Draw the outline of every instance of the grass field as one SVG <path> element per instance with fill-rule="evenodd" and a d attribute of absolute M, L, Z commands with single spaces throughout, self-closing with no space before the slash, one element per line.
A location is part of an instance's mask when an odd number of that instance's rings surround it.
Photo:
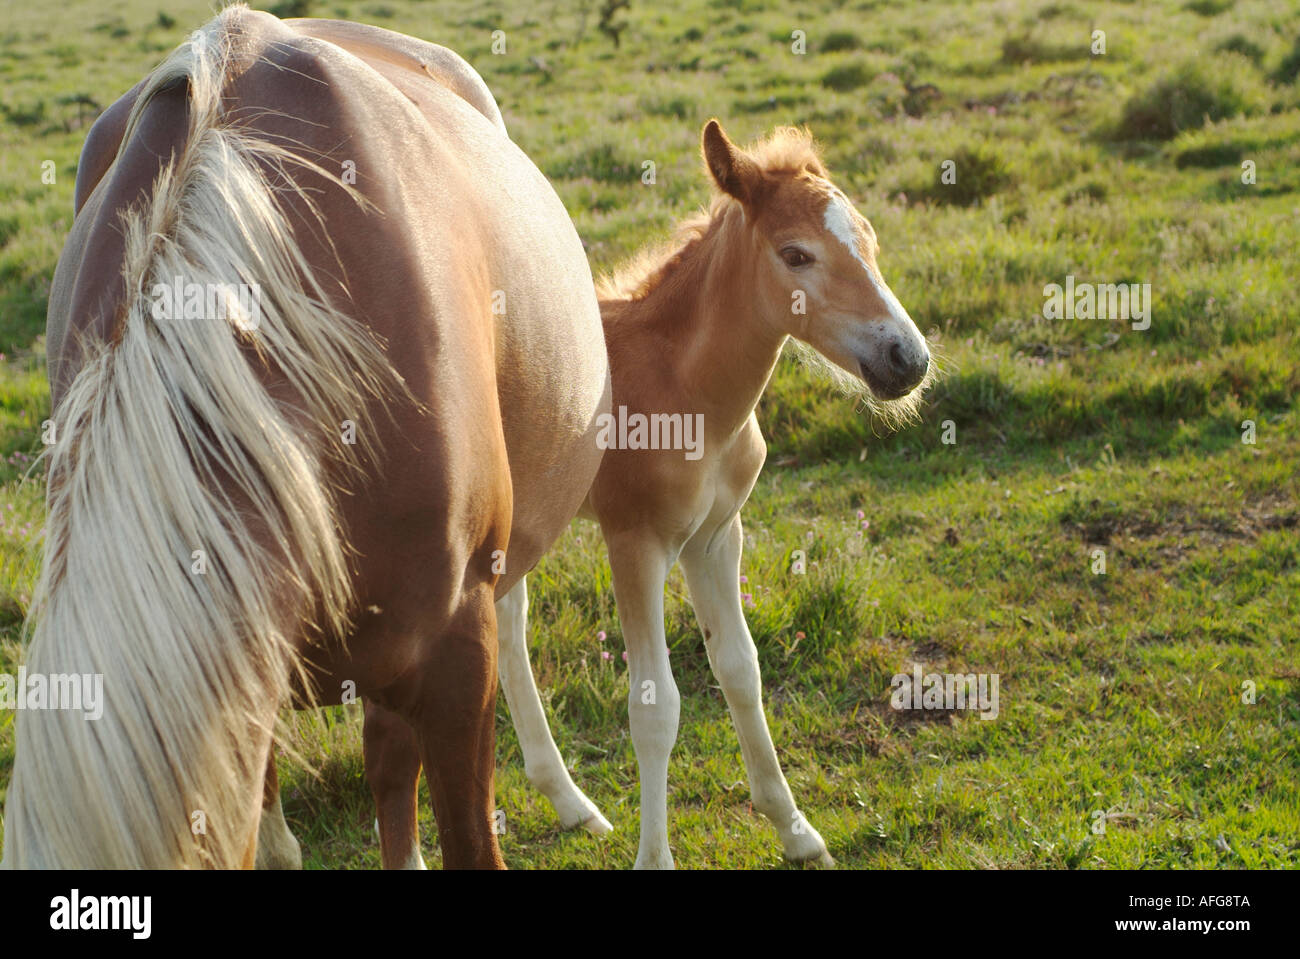
<path fill-rule="evenodd" d="M 697 148 L 701 123 L 716 114 L 738 140 L 786 123 L 808 124 L 824 146 L 828 168 L 880 235 L 884 276 L 942 357 L 946 372 L 917 425 L 890 435 L 792 361 L 782 365 L 758 413 L 771 451 L 747 511 L 745 571 L 772 732 L 800 807 L 844 867 L 1251 868 L 1300 866 L 1300 601 L 1297 223 L 1300 206 L 1300 31 L 1292 4 L 1245 0 L 1181 2 L 632 2 L 616 45 L 599 28 L 598 2 L 312 2 L 311 15 L 362 20 L 440 42 L 467 56 L 497 95 L 512 135 L 556 185 L 598 270 L 607 270 L 708 200 Z M 37 568 L 44 485 L 30 466 L 48 410 L 42 334 L 50 277 L 69 225 L 78 150 L 91 120 L 211 13 L 205 2 L 68 0 L 0 13 L 0 673 L 21 662 L 20 629 Z M 616 826 L 611 838 L 559 832 L 551 807 L 528 785 L 503 698 L 498 704 L 498 804 L 507 816 L 502 850 L 510 867 L 629 867 L 636 855 L 639 787 L 626 717 L 627 670 L 599 530 L 579 521 L 531 577 L 534 668 L 561 748 L 582 786 Z M 739 748 L 677 573 L 669 581 L 668 638 L 684 706 L 670 773 L 670 837 L 679 868 L 780 866 L 777 835 L 751 808 Z M 378 867 L 372 803 L 362 776 L 359 706 L 288 717 L 295 747 L 317 770 L 281 760 L 286 812 L 311 868 Z M 891 709 L 890 679 L 919 663 L 928 671 L 999 675 L 1000 715 Z M 1150 328 L 1121 319 L 1044 319 L 1045 285 L 1081 282 L 1151 284 Z M 0 711 L 0 799 L 12 768 L 12 713 Z M 423 796 L 424 857 L 437 864 L 436 831 Z M 794 550 L 806 551 L 807 573 L 791 573 Z"/>

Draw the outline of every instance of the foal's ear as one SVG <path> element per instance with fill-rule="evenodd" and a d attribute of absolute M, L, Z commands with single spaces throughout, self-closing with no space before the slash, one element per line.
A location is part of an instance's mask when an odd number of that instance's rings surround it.
<path fill-rule="evenodd" d="M 747 204 L 752 201 L 760 178 L 760 172 L 756 163 L 732 143 L 715 117 L 705 125 L 702 136 L 703 154 L 710 173 L 718 187 L 724 192 Z"/>

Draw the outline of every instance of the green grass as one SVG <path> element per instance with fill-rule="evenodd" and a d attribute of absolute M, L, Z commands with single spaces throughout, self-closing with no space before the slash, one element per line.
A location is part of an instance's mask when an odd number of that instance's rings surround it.
<path fill-rule="evenodd" d="M 810 125 L 838 182 L 876 227 L 885 277 L 941 355 L 946 371 L 917 426 L 884 434 L 794 362 L 782 365 L 759 410 L 771 454 L 746 512 L 745 572 L 772 733 L 798 801 L 839 862 L 849 867 L 1258 868 L 1300 864 L 1300 569 L 1295 271 L 1300 142 L 1297 27 L 1267 2 L 837 4 L 632 3 L 617 51 L 573 0 L 538 7 L 472 0 L 311 3 L 312 15 L 362 19 L 450 45 L 477 66 L 500 100 L 511 134 L 556 184 L 599 271 L 610 268 L 708 200 L 698 155 L 699 126 L 714 114 L 741 140 L 786 122 Z M 81 95 L 105 107 L 207 16 L 208 4 L 123 2 L 111 15 L 85 0 L 7 11 L 0 38 L 0 671 L 18 666 L 20 625 L 38 568 L 41 474 L 23 480 L 48 412 L 42 333 L 49 278 L 69 225 L 77 154 L 90 117 Z M 506 814 L 505 857 L 512 867 L 628 867 L 636 855 L 638 793 L 619 627 L 597 529 L 578 521 L 531 577 L 534 666 L 558 741 L 579 782 L 616 826 L 608 840 L 558 831 L 553 811 L 528 784 L 503 701 L 498 707 L 498 804 Z M 751 811 L 738 745 L 676 572 L 668 583 L 667 632 L 684 708 L 670 775 L 670 838 L 680 867 L 767 867 L 781 864 L 776 833 Z M 282 759 L 284 804 L 311 867 L 378 866 L 372 806 L 362 775 L 358 708 L 289 716 L 293 745 L 317 772 Z M 919 662 L 928 670 L 999 674 L 1000 717 L 892 711 L 889 678 Z M 1134 331 L 1124 320 L 1043 320 L 1044 285 L 1082 281 L 1150 283 L 1154 302 L 1150 330 Z M 12 715 L 0 713 L 0 797 L 12 766 Z M 436 830 L 422 792 L 424 856 L 436 863 Z M 490 53 L 494 29 L 508 32 L 507 55 Z M 1093 29 L 1106 30 L 1106 54 L 1090 53 Z M 807 552 L 807 573 L 790 573 L 795 549 Z M 806 55 L 791 52 L 794 29 L 807 33 Z M 1242 421 L 1255 421 L 1256 443 L 1242 443 Z M 956 184 L 941 181 L 943 161 L 956 162 Z M 645 160 L 657 164 L 654 185 L 640 182 Z M 1106 574 L 1092 573 L 1096 549 L 1105 550 Z"/>

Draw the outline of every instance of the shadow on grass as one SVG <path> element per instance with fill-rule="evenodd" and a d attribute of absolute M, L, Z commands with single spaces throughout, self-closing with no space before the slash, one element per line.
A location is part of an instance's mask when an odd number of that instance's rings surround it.
<path fill-rule="evenodd" d="M 933 389 L 922 422 L 886 435 L 873 435 L 870 421 L 844 401 L 840 407 L 825 403 L 812 410 L 804 405 L 807 395 L 790 382 L 768 390 L 758 415 L 769 444 L 769 464 L 795 467 L 863 459 L 867 470 L 877 471 L 883 461 L 892 477 L 918 490 L 946 483 L 950 470 L 934 468 L 937 461 L 970 451 L 1000 450 L 1007 458 L 1034 460 L 1104 439 L 1126 458 L 1141 462 L 1186 448 L 1189 443 L 1209 455 L 1241 443 L 1240 432 L 1218 422 L 1213 409 L 1228 394 L 1246 398 L 1257 415 L 1289 408 L 1300 384 L 1300 370 L 1272 364 L 1195 368 L 1187 365 L 1138 382 L 1122 382 L 1099 389 L 1076 377 L 1022 384 L 1012 383 L 995 369 L 950 375 Z M 943 444 L 944 425 L 950 422 L 958 442 L 954 445 Z"/>

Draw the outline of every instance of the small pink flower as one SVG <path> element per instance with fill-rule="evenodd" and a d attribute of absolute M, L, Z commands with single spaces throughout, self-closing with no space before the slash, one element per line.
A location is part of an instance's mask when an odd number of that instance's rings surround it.
<path fill-rule="evenodd" d="M 626 651 L 623 651 L 622 656 L 622 660 L 626 663 L 628 659 L 628 655 Z"/>
<path fill-rule="evenodd" d="M 603 650 L 601 652 L 601 659 L 606 662 L 611 660 L 612 656 L 610 652 Z"/>
<path fill-rule="evenodd" d="M 795 635 L 796 640 L 802 640 L 806 638 L 806 634 L 802 631 L 797 631 Z"/>
<path fill-rule="evenodd" d="M 597 633 L 596 637 L 599 642 L 604 642 L 608 636 L 605 631 L 602 630 Z"/>
<path fill-rule="evenodd" d="M 858 510 L 856 515 L 859 520 L 863 520 L 865 518 L 865 514 L 863 510 Z"/>
<path fill-rule="evenodd" d="M 811 530 L 806 533 L 806 540 L 810 543 L 814 541 L 814 534 Z"/>
<path fill-rule="evenodd" d="M 747 584 L 748 580 L 747 576 L 742 574 L 739 578 L 739 582 L 742 584 Z"/>

